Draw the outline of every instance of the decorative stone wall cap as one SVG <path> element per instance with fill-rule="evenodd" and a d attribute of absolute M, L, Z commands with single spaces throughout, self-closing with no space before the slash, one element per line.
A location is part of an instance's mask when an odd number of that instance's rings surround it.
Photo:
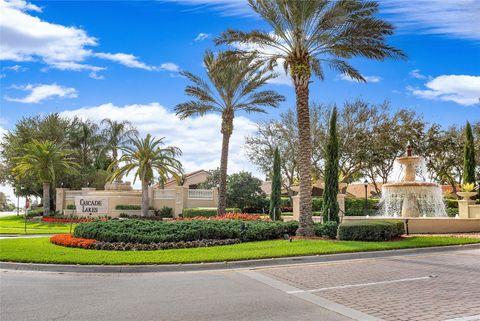
<path fill-rule="evenodd" d="M 464 200 L 470 200 L 473 196 L 477 195 L 477 192 L 457 192 L 457 195 L 461 196 Z"/>

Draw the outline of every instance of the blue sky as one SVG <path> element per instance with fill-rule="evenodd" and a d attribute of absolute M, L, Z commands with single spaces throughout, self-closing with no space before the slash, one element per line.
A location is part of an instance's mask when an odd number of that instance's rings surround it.
<path fill-rule="evenodd" d="M 177 73 L 182 69 L 203 75 L 202 56 L 206 49 L 216 49 L 211 39 L 227 28 L 250 30 L 258 28 L 268 30 L 268 26 L 254 15 L 243 0 L 101 1 L 45 1 L 1 0 L 0 36 L 0 132 L 11 129 L 20 118 L 53 112 L 59 112 L 68 117 L 78 116 L 91 118 L 98 121 L 106 117 L 131 120 L 143 133 L 150 132 L 157 136 L 166 136 L 169 142 L 182 148 L 184 152 L 183 161 L 187 170 L 217 167 L 220 147 L 219 119 L 216 115 L 195 119 L 180 121 L 172 113 L 174 106 L 184 101 L 183 90 L 187 82 Z M 366 84 L 355 83 L 333 72 L 327 71 L 325 82 L 315 79 L 311 87 L 311 98 L 317 102 L 341 104 L 345 101 L 361 97 L 371 102 L 390 100 L 394 108 L 411 108 L 424 115 L 425 119 L 445 126 L 480 120 L 480 28 L 478 24 L 480 13 L 480 0 L 430 0 L 418 1 L 382 0 L 381 15 L 397 26 L 397 32 L 388 41 L 393 45 L 404 50 L 409 58 L 405 61 L 388 60 L 383 62 L 353 59 L 352 63 L 370 82 Z M 283 74 L 270 87 L 285 95 L 287 99 L 278 110 L 273 110 L 267 115 L 242 115 L 236 120 L 231 149 L 230 171 L 255 169 L 245 159 L 242 149 L 245 135 L 251 135 L 255 130 L 254 121 L 278 117 L 279 113 L 294 106 L 294 89 Z"/>

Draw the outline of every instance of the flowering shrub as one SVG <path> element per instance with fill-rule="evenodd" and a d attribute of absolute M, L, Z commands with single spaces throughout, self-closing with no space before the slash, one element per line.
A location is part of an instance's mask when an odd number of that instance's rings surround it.
<path fill-rule="evenodd" d="M 226 214 L 218 216 L 204 217 L 206 216 L 199 216 L 184 218 L 180 218 L 176 220 L 180 220 L 189 221 L 194 220 L 213 220 L 217 221 L 230 220 L 254 221 L 270 221 L 270 218 L 255 214 L 235 213 L 226 213 Z"/>
<path fill-rule="evenodd" d="M 55 235 L 50 238 L 50 242 L 54 244 L 69 247 L 76 247 L 88 249 L 91 248 L 96 241 L 94 239 L 76 238 L 74 237 L 70 234 L 58 234 L 60 235 Z"/>
<path fill-rule="evenodd" d="M 106 220 L 109 218 L 68 218 L 48 217 L 42 217 L 42 222 L 53 223 L 76 223 L 89 222 L 97 220 L 97 219 L 102 220 Z"/>

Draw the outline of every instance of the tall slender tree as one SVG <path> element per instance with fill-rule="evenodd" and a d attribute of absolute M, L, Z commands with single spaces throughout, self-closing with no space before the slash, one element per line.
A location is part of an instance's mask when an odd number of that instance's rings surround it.
<path fill-rule="evenodd" d="M 136 134 L 131 140 L 131 145 L 119 147 L 122 151 L 122 155 L 119 160 L 115 161 L 109 166 L 109 170 L 117 169 L 109 176 L 109 181 L 111 182 L 122 176 L 127 175 L 134 170 L 134 181 L 139 178 L 142 185 L 142 197 L 141 212 L 143 217 L 148 215 L 149 204 L 148 187 L 153 182 L 155 171 L 161 179 L 165 179 L 169 176 L 173 176 L 177 181 L 182 175 L 182 166 L 177 157 L 181 155 L 181 150 L 173 146 L 164 147 L 163 138 L 157 139 L 148 134 L 145 138 L 139 138 Z"/>
<path fill-rule="evenodd" d="M 331 112 L 328 131 L 328 135 L 326 147 L 324 178 L 323 207 L 323 218 L 324 222 L 329 221 L 339 221 L 339 205 L 337 199 L 337 195 L 339 191 L 339 149 L 337 129 L 337 110 L 335 106 Z"/>
<path fill-rule="evenodd" d="M 309 85 L 312 73 L 322 80 L 324 77 L 323 64 L 356 80 L 366 82 L 365 78 L 345 60 L 357 56 L 380 60 L 388 57 L 401 58 L 405 57 L 401 51 L 385 43 L 386 36 L 393 33 L 393 25 L 374 16 L 380 7 L 376 1 L 345 0 L 334 1 L 324 0 L 249 0 L 249 6 L 271 26 L 272 32 L 255 30 L 250 32 L 227 30 L 216 39 L 216 44 L 235 44 L 244 51 L 255 52 L 273 68 L 278 62 L 282 63 L 285 71 L 289 70 L 295 88 L 300 150 L 298 154 L 298 165 L 300 181 L 300 215 L 298 235 L 314 236 L 312 215 L 311 182 L 311 159 L 312 151 L 310 131 L 309 98 Z"/>
<path fill-rule="evenodd" d="M 281 173 L 281 167 L 280 154 L 278 148 L 275 149 L 274 157 L 272 175 L 272 185 L 270 199 L 270 204 L 269 213 L 272 220 L 281 220 L 281 188 L 282 184 Z"/>
<path fill-rule="evenodd" d="M 123 121 L 119 122 L 106 118 L 101 121 L 101 125 L 105 126 L 102 130 L 102 135 L 105 141 L 105 149 L 107 152 L 111 152 L 113 162 L 116 162 L 118 158 L 118 152 L 121 146 L 125 145 L 134 135 L 138 135 L 138 132 L 132 125 L 129 121 Z M 121 181 L 122 177 L 118 177 L 117 180 Z M 114 168 L 113 171 L 117 170 L 119 168 Z"/>
<path fill-rule="evenodd" d="M 220 53 L 216 56 L 208 50 L 204 57 L 204 64 L 206 68 L 209 82 L 189 72 L 182 72 L 182 75 L 189 79 L 192 84 L 186 87 L 185 93 L 194 99 L 187 102 L 177 105 L 175 109 L 180 118 L 185 118 L 197 115 L 203 116 L 208 113 L 219 113 L 222 118 L 221 129 L 222 141 L 219 188 L 218 214 L 224 214 L 226 205 L 226 188 L 229 144 L 233 129 L 233 122 L 236 112 L 243 111 L 249 113 L 260 112 L 265 114 L 265 107 L 277 107 L 284 97 L 271 90 L 260 90 L 267 82 L 276 76 L 267 68 L 262 67 L 262 62 L 256 60 L 256 56 L 251 54 L 239 59 L 232 59 L 224 53 Z"/>
<path fill-rule="evenodd" d="M 31 143 L 27 143 L 22 150 L 22 156 L 17 157 L 17 166 L 13 168 L 13 174 L 20 179 L 26 178 L 35 180 L 43 185 L 43 196 L 42 201 L 44 210 L 43 215 L 48 216 L 50 212 L 50 191 L 51 185 L 56 183 L 57 177 L 62 173 L 71 173 L 75 172 L 78 165 L 72 156 L 72 152 L 64 148 L 64 146 L 47 140 L 41 141 L 34 139 Z"/>
<path fill-rule="evenodd" d="M 463 177 L 463 184 L 475 184 L 476 182 L 475 172 L 476 168 L 475 152 L 474 139 L 472 129 L 470 123 L 467 121 L 465 128 L 464 154 Z"/>

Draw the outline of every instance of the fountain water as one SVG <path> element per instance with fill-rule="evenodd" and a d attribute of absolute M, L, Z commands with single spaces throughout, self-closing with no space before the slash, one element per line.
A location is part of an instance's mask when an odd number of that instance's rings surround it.
<path fill-rule="evenodd" d="M 447 215 L 440 186 L 436 183 L 424 182 L 416 180 L 417 173 L 424 167 L 424 161 L 422 157 L 413 155 L 413 150 L 410 142 L 407 147 L 406 156 L 395 159 L 402 167 L 404 176 L 401 181 L 385 184 L 382 186 L 381 215 L 389 217 L 446 217 Z"/>

